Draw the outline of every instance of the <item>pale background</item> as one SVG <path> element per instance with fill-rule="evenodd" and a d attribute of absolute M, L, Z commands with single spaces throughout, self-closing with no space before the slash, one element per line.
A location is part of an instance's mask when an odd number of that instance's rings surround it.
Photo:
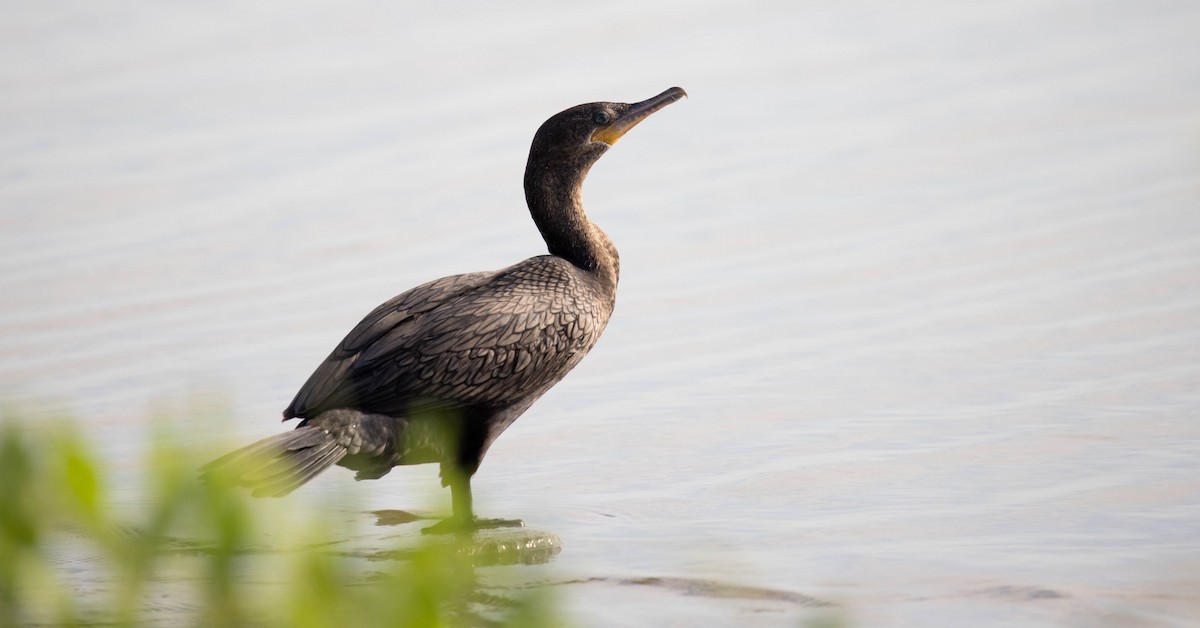
<path fill-rule="evenodd" d="M 716 598 L 620 584 L 622 578 L 677 577 L 762 587 L 834 602 L 855 625 L 1173 626 L 1200 620 L 1200 3 L 1188 2 L 685 2 L 415 4 L 376 2 L 3 2 L 0 35 L 0 393 L 28 417 L 73 414 L 117 465 L 134 458 L 154 417 L 215 398 L 229 420 L 196 428 L 197 447 L 224 446 L 277 432 L 279 413 L 311 370 L 362 315 L 396 292 L 440 275 L 501 267 L 543 251 L 519 187 L 529 139 L 546 116 L 583 101 L 643 99 L 678 84 L 692 95 L 641 124 L 596 166 L 585 190 L 588 210 L 621 248 L 623 274 L 616 316 L 596 351 L 494 446 L 475 482 L 478 511 L 558 533 L 565 549 L 550 565 L 524 567 L 555 588 L 577 625 L 798 625 L 814 611 L 783 599 Z M 352 495 L 372 507 L 421 509 L 440 502 L 434 468 L 410 468 L 366 484 L 335 468 L 304 492 Z"/>

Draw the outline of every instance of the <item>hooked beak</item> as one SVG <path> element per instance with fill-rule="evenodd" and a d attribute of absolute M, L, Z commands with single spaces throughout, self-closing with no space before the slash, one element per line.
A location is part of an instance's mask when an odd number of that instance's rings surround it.
<path fill-rule="evenodd" d="M 629 109 L 609 126 L 595 130 L 590 138 L 594 141 L 603 142 L 611 146 L 621 137 L 645 118 L 666 106 L 686 97 L 687 93 L 681 87 L 672 87 L 660 94 L 644 101 L 630 105 Z"/>

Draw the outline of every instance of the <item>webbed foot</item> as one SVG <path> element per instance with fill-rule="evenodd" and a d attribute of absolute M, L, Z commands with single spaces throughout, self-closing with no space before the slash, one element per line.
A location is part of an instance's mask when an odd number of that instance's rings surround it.
<path fill-rule="evenodd" d="M 430 534 L 469 533 L 477 530 L 510 527 L 524 527 L 523 521 L 518 519 L 485 519 L 475 518 L 465 522 L 457 518 L 452 517 L 443 520 L 431 526 L 421 529 L 422 534 Z"/>

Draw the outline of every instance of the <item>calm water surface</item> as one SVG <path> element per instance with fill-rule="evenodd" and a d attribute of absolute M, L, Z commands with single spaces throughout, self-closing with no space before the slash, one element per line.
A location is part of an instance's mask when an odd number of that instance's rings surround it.
<path fill-rule="evenodd" d="M 546 116 L 581 101 L 642 99 L 678 83 L 692 95 L 635 130 L 595 167 L 586 190 L 589 211 L 621 247 L 623 274 L 617 313 L 598 349 L 497 442 L 475 482 L 480 513 L 516 517 L 562 538 L 564 550 L 547 565 L 513 568 L 529 581 L 554 583 L 578 625 L 797 625 L 832 607 L 858 625 L 1176 626 L 1200 621 L 1200 38 L 1200 4 L 1021 2 L 975 7 L 952 3 L 659 3 L 616 2 L 573 7 L 561 3 L 421 9 L 364 2 L 236 5 L 41 3 L 6 4 L 0 37 L 0 392 L 34 416 L 66 410 L 85 423 L 119 470 L 145 446 L 148 421 L 201 403 L 223 404 L 228 424 L 196 434 L 196 447 L 213 448 L 277 432 L 279 411 L 334 343 L 374 305 L 419 282 L 451 273 L 497 268 L 543 251 L 519 187 L 529 139 Z M 370 509 L 418 509 L 439 503 L 434 468 L 411 468 L 367 484 L 335 469 L 303 491 L 310 497 L 349 494 Z M 366 545 L 388 546 L 385 534 L 366 532 Z"/>

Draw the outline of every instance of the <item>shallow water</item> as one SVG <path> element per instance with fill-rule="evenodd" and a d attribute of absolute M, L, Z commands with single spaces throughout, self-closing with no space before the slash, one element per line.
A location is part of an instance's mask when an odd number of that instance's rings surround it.
<path fill-rule="evenodd" d="M 79 416 L 118 466 L 144 447 L 148 419 L 221 403 L 230 423 L 196 434 L 197 447 L 219 447 L 276 432 L 278 413 L 334 342 L 374 305 L 410 286 L 444 274 L 500 267 L 542 251 L 524 210 L 520 179 L 531 134 L 550 113 L 585 100 L 640 100 L 678 83 L 692 95 L 631 132 L 593 171 L 586 190 L 589 210 L 623 251 L 618 311 L 597 350 L 496 443 L 474 484 L 481 514 L 518 517 L 563 539 L 561 553 L 523 576 L 555 584 L 578 625 L 794 625 L 831 606 L 859 625 L 1177 625 L 1200 620 L 1200 200 L 1200 8 L 1193 3 L 815 4 L 619 3 L 420 9 L 362 2 L 199 6 L 141 2 L 114 7 L 81 2 L 7 4 L 0 42 L 0 391 L 24 407 Z M 369 509 L 422 509 L 440 498 L 434 469 L 414 467 L 366 484 L 337 469 L 304 490 L 313 495 L 351 493 Z"/>

